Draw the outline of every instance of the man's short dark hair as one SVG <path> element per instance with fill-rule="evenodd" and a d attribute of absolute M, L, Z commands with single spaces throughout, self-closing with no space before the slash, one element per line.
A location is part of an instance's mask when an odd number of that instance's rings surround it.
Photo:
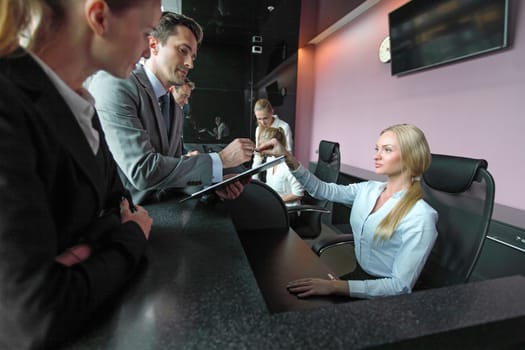
<path fill-rule="evenodd" d="M 178 14 L 173 12 L 165 11 L 162 15 L 156 28 L 151 34 L 152 36 L 156 38 L 160 41 L 162 45 L 165 45 L 167 41 L 169 36 L 177 34 L 177 26 L 185 26 L 190 30 L 197 40 L 199 44 L 202 42 L 203 36 L 203 31 L 201 26 L 193 19 L 189 17 L 182 14 Z"/>
<path fill-rule="evenodd" d="M 196 84 L 194 82 L 187 78 L 185 78 L 185 80 L 183 84 L 178 85 L 174 85 L 176 90 L 177 90 L 182 86 L 186 85 L 191 89 L 189 90 L 194 90 L 196 86 Z"/>

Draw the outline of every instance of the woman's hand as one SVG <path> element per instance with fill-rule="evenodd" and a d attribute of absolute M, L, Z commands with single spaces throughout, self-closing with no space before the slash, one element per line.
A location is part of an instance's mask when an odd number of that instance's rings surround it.
<path fill-rule="evenodd" d="M 326 280 L 318 278 L 305 278 L 292 281 L 287 284 L 288 291 L 296 295 L 301 298 L 316 295 L 328 295 L 332 294 L 331 280 Z"/>
<path fill-rule="evenodd" d="M 80 244 L 75 246 L 74 246 L 67 249 L 62 253 L 55 258 L 55 260 L 65 266 L 71 266 L 84 261 L 90 257 L 91 253 L 91 247 L 86 244 Z"/>
<path fill-rule="evenodd" d="M 299 161 L 281 144 L 278 140 L 274 138 L 260 145 L 255 151 L 260 152 L 261 154 L 273 156 L 280 156 L 285 155 L 286 157 L 285 161 L 289 169 L 293 171 L 297 169 L 300 165 Z"/>
<path fill-rule="evenodd" d="M 121 223 L 124 223 L 128 221 L 134 221 L 139 225 L 143 232 L 146 239 L 149 239 L 149 237 L 153 220 L 149 215 L 146 209 L 140 206 L 135 206 L 135 210 L 133 213 L 130 209 L 129 203 L 127 199 L 123 199 L 120 204 Z"/>
<path fill-rule="evenodd" d="M 296 295 L 300 298 L 312 296 L 317 295 L 329 295 L 333 294 L 344 295 L 348 296 L 349 294 L 348 284 L 347 281 L 333 279 L 327 280 L 319 278 L 304 278 L 288 282 L 287 287 L 288 291 Z"/>
<path fill-rule="evenodd" d="M 256 150 L 256 151 L 261 153 L 261 154 L 273 156 L 290 155 L 290 154 L 286 149 L 276 138 L 272 139 L 267 142 L 261 144 Z"/>

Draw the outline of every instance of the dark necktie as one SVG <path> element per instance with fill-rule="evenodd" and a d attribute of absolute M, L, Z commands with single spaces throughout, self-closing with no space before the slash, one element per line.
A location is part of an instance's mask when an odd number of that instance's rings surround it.
<path fill-rule="evenodd" d="M 169 131 L 170 125 L 170 94 L 169 92 L 159 97 L 159 102 L 164 121 L 167 130 Z"/>

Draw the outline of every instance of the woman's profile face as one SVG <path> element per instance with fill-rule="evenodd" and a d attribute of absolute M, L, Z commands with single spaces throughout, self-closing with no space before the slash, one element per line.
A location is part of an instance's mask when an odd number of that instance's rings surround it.
<path fill-rule="evenodd" d="M 375 149 L 374 160 L 376 173 L 389 176 L 393 176 L 401 174 L 403 172 L 404 168 L 402 160 L 400 147 L 396 135 L 391 131 L 386 131 L 378 139 Z"/>
<path fill-rule="evenodd" d="M 98 58 L 101 68 L 118 77 L 123 78 L 127 78 L 140 58 L 149 52 L 149 36 L 158 23 L 161 13 L 160 0 L 147 0 L 143 1 L 137 1 L 134 5 L 115 13 L 111 12 L 107 21 L 107 32 L 102 36 L 98 42 L 100 45 L 95 48 L 96 52 L 94 53 Z"/>

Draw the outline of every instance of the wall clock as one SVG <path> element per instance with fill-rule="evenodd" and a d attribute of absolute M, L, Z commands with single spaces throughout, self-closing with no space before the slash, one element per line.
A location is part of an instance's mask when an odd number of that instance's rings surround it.
<path fill-rule="evenodd" d="M 390 37 L 386 36 L 382 41 L 379 47 L 379 58 L 380 62 L 385 63 L 386 63 L 390 62 L 391 58 L 390 45 Z"/>

